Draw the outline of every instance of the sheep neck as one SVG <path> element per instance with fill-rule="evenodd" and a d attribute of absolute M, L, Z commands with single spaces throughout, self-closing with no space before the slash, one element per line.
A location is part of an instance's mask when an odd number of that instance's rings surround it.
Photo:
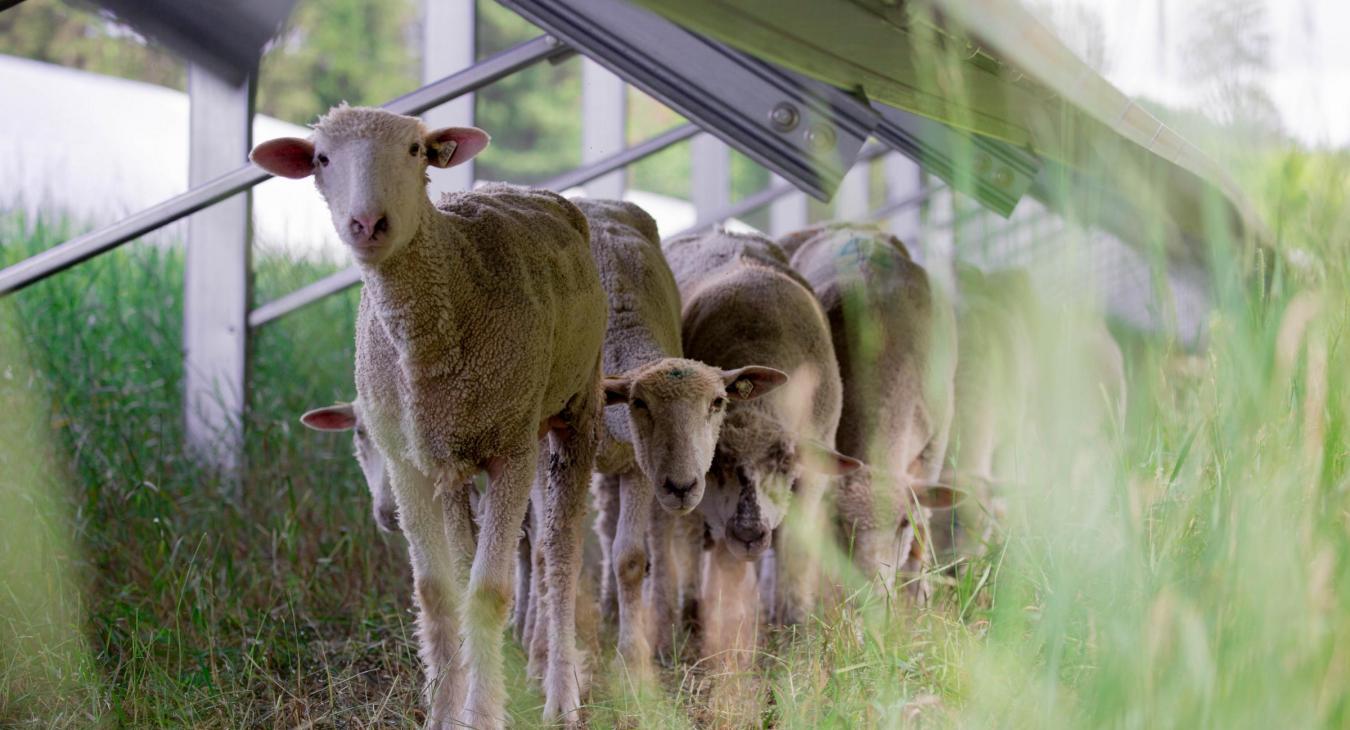
<path fill-rule="evenodd" d="M 418 228 L 411 239 L 400 251 L 377 265 L 361 267 L 364 285 L 374 305 L 374 312 L 392 338 L 406 354 L 415 354 L 420 343 L 439 342 L 454 336 L 455 320 L 446 313 L 453 311 L 451 280 L 456 267 L 452 232 L 443 230 L 448 224 L 428 200 L 421 212 Z"/>

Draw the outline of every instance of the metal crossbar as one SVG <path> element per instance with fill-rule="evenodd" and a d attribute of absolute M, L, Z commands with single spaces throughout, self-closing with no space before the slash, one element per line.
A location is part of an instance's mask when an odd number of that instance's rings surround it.
<path fill-rule="evenodd" d="M 570 171 L 543 183 L 540 187 L 556 190 L 563 190 L 580 185 L 627 166 L 698 134 L 700 130 L 695 124 L 685 124 L 614 155 Z M 265 304 L 249 312 L 248 323 L 250 328 L 255 329 L 308 305 L 360 283 L 360 272 L 356 266 L 351 266 Z"/>
<path fill-rule="evenodd" d="M 237 169 L 116 223 L 70 240 L 10 266 L 0 271 L 0 296 L 17 291 L 248 189 L 269 178 L 269 174 L 248 163 Z M 461 95 L 475 91 L 539 62 L 571 52 L 553 36 L 544 35 L 520 44 L 495 55 L 471 67 L 387 103 L 384 107 L 397 113 L 416 115 Z"/>
<path fill-rule="evenodd" d="M 688 235 L 703 232 L 723 221 L 741 216 L 774 202 L 798 189 L 792 185 L 772 185 L 718 210 L 691 226 L 669 237 Z M 947 187 L 941 185 L 926 189 L 920 193 L 897 201 L 890 202 L 873 212 L 870 217 L 874 220 L 882 218 L 914 205 L 922 204 L 930 195 Z M 856 164 L 864 164 L 879 158 L 892 151 L 889 147 L 878 145 L 869 145 L 859 153 Z"/>

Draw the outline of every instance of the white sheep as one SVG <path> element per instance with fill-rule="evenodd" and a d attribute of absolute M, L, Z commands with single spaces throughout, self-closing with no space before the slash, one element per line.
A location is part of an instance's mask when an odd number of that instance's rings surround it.
<path fill-rule="evenodd" d="M 400 532 L 397 507 L 389 487 L 383 456 L 374 443 L 362 419 L 359 400 L 308 410 L 300 419 L 303 425 L 316 431 L 353 431 L 354 454 L 362 471 L 372 498 L 372 509 L 377 525 L 386 532 Z"/>
<path fill-rule="evenodd" d="M 722 616 L 738 622 L 749 613 L 741 603 L 754 597 L 734 597 L 735 606 L 720 604 L 728 586 L 745 587 L 741 577 L 721 575 L 734 560 L 755 561 L 772 545 L 774 552 L 774 600 L 769 619 L 779 623 L 800 623 L 812 608 L 818 580 L 817 541 L 825 531 L 819 503 L 828 477 L 857 469 L 861 463 L 832 450 L 840 414 L 841 384 L 825 315 L 808 284 L 790 268 L 781 250 L 765 237 L 717 231 L 674 239 L 664 245 L 684 299 L 683 338 L 685 355 L 729 369 L 755 362 L 790 373 L 794 383 L 757 400 L 730 404 L 709 473 L 707 490 L 699 507 L 712 541 L 712 552 L 705 553 L 703 586 L 714 591 L 699 597 L 705 655 L 720 652 L 716 637 L 754 636 L 743 627 L 718 625 Z"/>
<path fill-rule="evenodd" d="M 258 145 L 250 159 L 270 172 L 295 179 L 314 175 L 338 231 L 358 262 L 364 283 L 357 320 L 356 387 L 369 430 L 385 459 L 402 529 L 409 542 L 419 614 L 419 639 L 428 682 L 428 727 L 499 727 L 505 723 L 502 634 L 512 593 L 513 564 L 537 466 L 543 462 L 541 545 L 547 561 L 549 652 L 545 683 L 545 718 L 575 724 L 584 680 L 575 641 L 576 586 L 586 486 L 599 436 L 601 347 L 605 326 L 605 299 L 589 249 L 587 223 L 577 208 L 556 194 L 503 185 L 447 195 L 434 207 L 426 194 L 427 166 L 447 167 L 470 159 L 488 144 L 487 134 L 473 128 L 426 129 L 419 120 L 381 110 L 342 106 L 320 118 L 310 139 L 283 138 Z M 476 523 L 470 503 L 471 477 L 485 471 L 490 481 Z M 546 459 L 537 460 L 543 435 L 550 437 Z"/>
<path fill-rule="evenodd" d="M 597 531 L 602 551 L 602 603 L 616 603 L 619 654 L 629 671 L 642 678 L 650 678 L 651 627 L 667 635 L 674 572 L 668 529 L 674 517 L 691 512 L 703 497 L 705 480 L 728 401 L 753 399 L 768 393 L 787 380 L 786 373 L 754 365 L 723 370 L 682 357 L 679 291 L 662 253 L 655 221 L 638 206 L 623 201 L 580 199 L 573 201 L 588 219 L 592 251 L 608 301 L 609 315 L 603 350 L 604 388 L 607 400 L 601 444 L 596 460 Z M 655 614 L 656 625 L 648 625 L 643 589 L 649 566 L 652 572 L 646 599 Z"/>
<path fill-rule="evenodd" d="M 911 259 L 902 242 L 878 228 L 846 223 L 816 225 L 780 239 L 791 252 L 791 264 L 812 286 L 826 312 L 843 385 L 842 413 L 835 443 L 841 452 L 866 461 L 869 466 L 843 478 L 835 492 L 836 519 L 843 545 L 865 577 L 878 579 L 889 592 L 898 569 L 911 577 L 907 592 L 922 600 L 928 593 L 921 571 L 932 558 L 925 551 L 928 504 L 948 505 L 951 491 L 935 484 L 941 473 L 952 419 L 955 366 L 955 317 L 950 301 L 933 287 L 925 270 Z"/>

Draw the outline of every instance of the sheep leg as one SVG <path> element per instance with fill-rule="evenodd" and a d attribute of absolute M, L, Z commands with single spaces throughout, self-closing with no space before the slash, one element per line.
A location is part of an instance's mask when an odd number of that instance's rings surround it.
<path fill-rule="evenodd" d="M 520 457 L 495 459 L 488 464 L 489 488 L 482 500 L 480 533 L 462 613 L 466 654 L 469 658 L 467 705 L 461 721 L 474 728 L 492 728 L 505 726 L 505 692 L 502 645 L 513 585 L 512 562 L 518 551 L 520 528 L 527 509 L 535 462 L 535 453 L 529 452 Z"/>
<path fill-rule="evenodd" d="M 672 540 L 674 560 L 676 566 L 678 591 L 675 597 L 679 607 L 682 627 L 692 634 L 696 634 L 700 631 L 699 620 L 700 616 L 699 603 L 701 563 L 705 548 L 705 525 L 701 515 L 695 512 L 684 516 L 675 517 Z"/>
<path fill-rule="evenodd" d="M 756 561 L 740 559 L 732 555 L 723 542 L 719 542 L 703 553 L 699 605 L 702 633 L 701 656 L 710 661 L 717 670 L 735 672 L 748 668 L 750 656 L 754 649 L 758 630 L 759 609 Z"/>
<path fill-rule="evenodd" d="M 457 602 L 462 594 L 463 575 L 448 534 L 447 510 L 438 502 L 435 482 L 402 459 L 391 459 L 388 464 L 400 515 L 400 522 L 408 542 L 414 578 L 415 596 L 418 609 L 417 628 L 419 650 L 426 676 L 425 695 L 428 708 L 427 728 L 438 730 L 450 727 L 463 703 L 465 688 L 463 677 Z"/>
<path fill-rule="evenodd" d="M 529 637 L 528 616 L 532 598 L 531 586 L 533 558 L 531 532 L 532 511 L 527 510 L 522 524 L 521 533 L 517 548 L 515 592 L 512 621 L 514 637 L 524 646 L 528 648 L 527 638 Z"/>
<path fill-rule="evenodd" d="M 652 648 L 660 657 L 668 656 L 673 643 L 674 603 L 676 593 L 677 569 L 672 541 L 676 517 L 663 509 L 653 500 L 649 500 L 649 527 L 646 540 L 649 569 L 646 581 L 644 598 L 649 625 L 648 636 L 652 643 Z"/>
<path fill-rule="evenodd" d="M 599 600 L 603 618 L 611 623 L 619 619 L 618 596 L 616 590 L 616 568 L 614 548 L 620 517 L 621 486 L 619 475 L 597 474 L 592 483 L 593 502 L 596 512 L 594 530 L 598 539 L 601 553 L 600 588 Z"/>
<path fill-rule="evenodd" d="M 648 571 L 649 559 L 645 538 L 653 501 L 652 488 L 646 476 L 636 469 L 620 476 L 620 508 L 611 558 L 618 591 L 619 627 L 618 651 L 628 671 L 640 684 L 651 679 L 651 650 L 648 635 L 648 627 L 642 597 L 643 583 Z"/>
<path fill-rule="evenodd" d="M 548 625 L 548 654 L 544 685 L 545 699 L 544 717 L 546 722 L 560 722 L 570 726 L 581 723 L 578 713 L 584 681 L 576 643 L 576 597 L 580 566 L 582 519 L 585 513 L 587 488 L 597 445 L 598 391 L 581 396 L 575 406 L 570 406 L 571 427 L 554 429 L 550 437 L 551 453 L 548 466 L 542 538 L 546 566 Z"/>
<path fill-rule="evenodd" d="M 547 663 L 548 636 L 546 562 L 542 544 L 545 499 L 543 482 L 536 476 L 530 508 L 532 526 L 531 543 L 531 556 L 532 564 L 529 603 L 527 610 L 525 647 L 527 654 L 527 675 L 542 681 Z M 537 476 L 546 473 L 547 449 L 541 449 L 540 464 L 537 469 Z"/>
<path fill-rule="evenodd" d="M 781 625 L 793 625 L 803 622 L 813 607 L 818 581 L 819 564 L 815 554 L 821 549 L 818 542 L 825 535 L 829 534 L 823 521 L 821 500 L 826 478 L 820 474 L 808 472 L 799 477 L 791 508 L 782 525 L 775 531 L 773 542 L 775 573 L 773 621 Z"/>

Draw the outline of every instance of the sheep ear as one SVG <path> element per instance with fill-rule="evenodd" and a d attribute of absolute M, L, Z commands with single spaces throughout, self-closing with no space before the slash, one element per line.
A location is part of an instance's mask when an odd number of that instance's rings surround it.
<path fill-rule="evenodd" d="M 321 431 L 341 431 L 353 429 L 356 424 L 356 417 L 354 407 L 351 403 L 344 403 L 311 410 L 301 416 L 301 422 L 310 429 Z"/>
<path fill-rule="evenodd" d="M 478 155 L 490 143 L 490 137 L 483 130 L 471 127 L 448 127 L 431 131 L 425 135 L 424 140 L 427 150 L 428 161 L 430 165 L 441 168 L 446 168 L 464 163 Z"/>
<path fill-rule="evenodd" d="M 771 392 L 787 382 L 789 375 L 777 369 L 761 366 L 747 366 L 732 370 L 723 370 L 721 373 L 728 397 L 740 400 L 750 400 Z"/>
<path fill-rule="evenodd" d="M 855 472 L 864 467 L 864 462 L 840 453 L 819 442 L 813 441 L 806 441 L 801 443 L 801 448 L 804 458 L 802 463 L 807 470 L 830 476 L 844 476 Z"/>
<path fill-rule="evenodd" d="M 965 502 L 969 495 L 966 491 L 946 484 L 934 482 L 914 486 L 918 502 L 921 506 L 933 509 L 953 509 Z"/>
<path fill-rule="evenodd" d="M 604 392 L 606 405 L 614 405 L 628 402 L 631 385 L 631 380 L 624 377 L 607 377 L 602 379 L 602 387 Z"/>
<path fill-rule="evenodd" d="M 292 137 L 274 139 L 260 144 L 251 151 L 249 158 L 255 165 L 274 175 L 294 179 L 302 179 L 314 173 L 314 144 L 308 140 Z"/>

